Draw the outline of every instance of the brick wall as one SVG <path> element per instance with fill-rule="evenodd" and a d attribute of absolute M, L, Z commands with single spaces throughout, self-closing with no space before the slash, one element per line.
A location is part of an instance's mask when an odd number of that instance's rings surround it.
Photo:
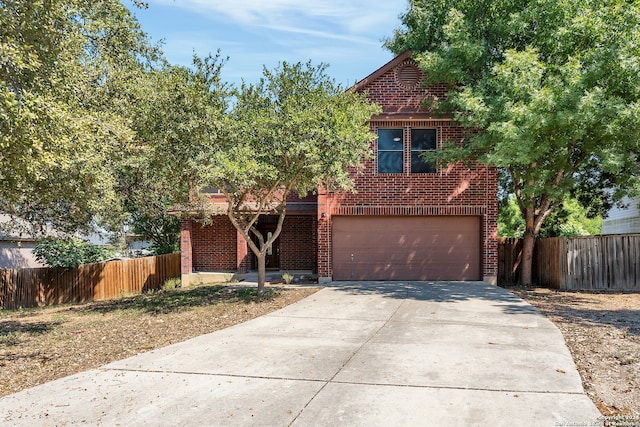
<path fill-rule="evenodd" d="M 382 107 L 384 113 L 396 113 L 400 112 L 415 113 L 429 113 L 428 109 L 423 106 L 425 100 L 442 100 L 446 93 L 446 89 L 444 85 L 437 85 L 425 89 L 419 83 L 423 76 L 415 64 L 411 59 L 407 59 L 397 64 L 386 72 L 367 85 L 368 96 L 370 100 L 376 103 Z M 406 65 L 411 65 L 415 67 L 417 72 L 418 84 L 412 85 L 406 85 L 399 81 L 397 72 Z"/>
<path fill-rule="evenodd" d="M 182 274 L 190 274 L 193 270 L 201 272 L 235 271 L 244 272 L 248 269 L 255 268 L 254 256 L 243 238 L 237 231 L 226 216 L 218 216 L 213 218 L 212 223 L 204 226 L 195 221 L 189 220 L 182 220 L 181 242 L 182 262 Z M 308 215 L 288 215 L 285 219 L 280 237 L 280 260 L 281 270 L 311 270 L 316 271 L 317 251 L 317 229 L 315 217 Z M 277 223 L 277 216 L 270 216 L 260 221 Z"/>
<path fill-rule="evenodd" d="M 238 267 L 237 258 L 237 231 L 226 216 L 216 216 L 212 218 L 212 223 L 204 226 L 197 222 L 189 220 L 183 220 L 183 236 L 186 228 L 190 228 L 191 258 L 191 263 L 192 269 L 203 272 L 224 271 L 236 271 Z M 183 258 L 183 269 L 185 261 L 185 252 L 189 252 L 189 248 L 182 247 Z M 192 272 L 187 272 L 183 271 L 184 275 Z"/>
<path fill-rule="evenodd" d="M 316 271 L 317 255 L 317 227 L 315 217 L 298 215 L 299 216 L 287 216 L 283 225 L 283 229 L 280 237 L 280 262 L 281 270 L 309 270 Z"/>
<path fill-rule="evenodd" d="M 398 70 L 412 62 L 408 59 L 393 65 L 363 88 L 368 91 L 369 98 L 382 106 L 383 114 L 372 118 L 370 124 L 372 132 L 376 134 L 380 128 L 402 128 L 404 132 L 405 147 L 404 156 L 404 172 L 396 174 L 378 174 L 376 155 L 364 163 L 363 174 L 354 175 L 356 193 L 332 194 L 320 193 L 318 199 L 318 273 L 320 277 L 331 277 L 331 215 L 473 215 L 481 217 L 483 254 L 481 260 L 483 277 L 491 279 L 497 277 L 497 169 L 474 164 L 469 167 L 462 164 L 451 166 L 441 165 L 435 174 L 411 174 L 410 134 L 412 128 L 425 128 L 436 129 L 438 146 L 447 141 L 456 141 L 463 143 L 464 129 L 446 117 L 431 115 L 422 105 L 424 98 L 441 99 L 445 94 L 444 87 L 438 86 L 425 89 L 417 85 L 407 85 L 398 79 Z M 377 154 L 377 140 L 371 146 L 373 154 Z"/>

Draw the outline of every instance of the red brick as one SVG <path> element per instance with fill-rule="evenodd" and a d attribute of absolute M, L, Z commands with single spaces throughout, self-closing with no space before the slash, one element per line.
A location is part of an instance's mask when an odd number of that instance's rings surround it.
<path fill-rule="evenodd" d="M 411 61 L 408 59 L 399 64 L 395 64 L 380 76 L 359 89 L 368 91 L 368 95 L 371 100 L 381 105 L 384 114 L 380 117 L 374 117 L 370 123 L 371 131 L 377 134 L 378 128 L 404 128 L 405 134 L 404 174 L 377 174 L 376 158 L 365 161 L 363 174 L 353 174 L 356 192 L 343 194 L 328 194 L 321 191 L 318 198 L 318 212 L 325 212 L 324 219 L 319 213 L 318 244 L 318 274 L 322 277 L 332 277 L 331 254 L 331 215 L 475 215 L 481 217 L 483 250 L 482 269 L 483 277 L 496 277 L 497 270 L 497 170 L 473 163 L 470 168 L 462 164 L 440 167 L 435 174 L 410 174 L 410 128 L 433 128 L 437 129 L 438 147 L 446 140 L 456 140 L 463 144 L 465 129 L 447 118 L 433 116 L 421 104 L 425 98 L 441 98 L 445 96 L 445 86 L 407 88 L 395 82 L 395 69 Z M 373 141 L 371 148 L 372 152 L 377 152 L 377 141 Z"/>
<path fill-rule="evenodd" d="M 212 223 L 204 226 L 194 220 L 183 220 L 182 225 L 181 247 L 182 251 L 182 274 L 190 274 L 193 270 L 202 272 L 229 271 L 245 272 L 247 270 L 256 268 L 255 257 L 242 236 L 235 228 L 226 216 L 217 216 L 212 218 Z M 289 214 L 285 219 L 280 237 L 280 262 L 281 270 L 316 270 L 317 254 L 317 229 L 315 217 L 308 215 L 293 215 Z M 277 216 L 262 218 L 263 222 L 277 222 Z"/>

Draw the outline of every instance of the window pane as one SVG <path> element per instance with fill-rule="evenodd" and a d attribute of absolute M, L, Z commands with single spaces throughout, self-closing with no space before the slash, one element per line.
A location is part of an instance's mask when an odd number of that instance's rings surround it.
<path fill-rule="evenodd" d="M 403 173 L 403 151 L 378 151 L 378 173 Z"/>
<path fill-rule="evenodd" d="M 421 155 L 424 151 L 411 151 L 411 173 L 435 173 L 436 171 L 435 167 L 431 164 L 426 162 L 422 159 Z"/>
<path fill-rule="evenodd" d="M 378 150 L 403 150 L 403 129 L 378 129 Z"/>
<path fill-rule="evenodd" d="M 437 148 L 436 139 L 436 129 L 411 129 L 411 150 L 432 150 Z"/>

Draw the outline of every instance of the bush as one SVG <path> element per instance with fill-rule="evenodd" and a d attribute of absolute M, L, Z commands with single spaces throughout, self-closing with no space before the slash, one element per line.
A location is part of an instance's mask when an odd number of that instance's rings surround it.
<path fill-rule="evenodd" d="M 172 278 L 167 280 L 166 280 L 162 287 L 162 290 L 165 291 L 175 290 L 176 289 L 181 288 L 181 278 Z"/>
<path fill-rule="evenodd" d="M 103 261 L 113 256 L 113 251 L 107 247 L 91 244 L 78 238 L 59 239 L 51 238 L 45 238 L 38 243 L 33 252 L 38 261 L 52 267 L 74 268 L 81 264 L 93 263 Z"/>
<path fill-rule="evenodd" d="M 294 277 L 292 274 L 288 273 L 284 273 L 283 275 L 282 273 L 282 278 L 286 284 L 291 284 L 294 278 Z"/>

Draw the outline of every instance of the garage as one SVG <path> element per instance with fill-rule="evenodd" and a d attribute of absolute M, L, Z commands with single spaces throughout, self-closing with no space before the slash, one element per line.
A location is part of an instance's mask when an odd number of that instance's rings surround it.
<path fill-rule="evenodd" d="M 480 216 L 334 216 L 332 220 L 333 266 L 333 280 L 481 280 L 481 245 Z"/>

